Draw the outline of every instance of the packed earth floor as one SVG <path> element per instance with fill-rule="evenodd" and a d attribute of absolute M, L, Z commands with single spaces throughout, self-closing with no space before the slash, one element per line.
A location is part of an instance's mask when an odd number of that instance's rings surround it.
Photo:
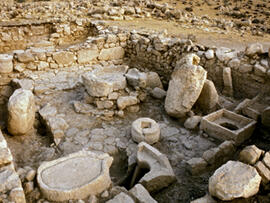
<path fill-rule="evenodd" d="M 135 0 L 129 1 L 119 0 L 19 1 L 0 1 L 0 203 L 31 203 L 65 202 L 72 203 L 150 203 L 154 202 L 189 203 L 218 203 L 223 202 L 242 203 L 270 203 L 270 2 L 265 0 L 251 1 L 199 0 L 193 1 L 171 0 L 147 1 Z"/>

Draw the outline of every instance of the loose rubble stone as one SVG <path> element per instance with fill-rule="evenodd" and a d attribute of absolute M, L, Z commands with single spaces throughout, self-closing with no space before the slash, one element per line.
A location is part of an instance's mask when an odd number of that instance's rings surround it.
<path fill-rule="evenodd" d="M 270 170 L 266 167 L 264 163 L 260 161 L 258 161 L 255 165 L 255 167 L 262 178 L 262 182 L 265 184 L 267 184 L 270 180 Z"/>
<path fill-rule="evenodd" d="M 240 153 L 239 156 L 239 160 L 245 163 L 253 165 L 258 161 L 262 153 L 262 150 L 261 150 L 254 145 L 253 145 L 245 147 Z"/>
<path fill-rule="evenodd" d="M 153 199 L 145 188 L 140 184 L 136 184 L 129 192 L 135 197 L 138 202 L 143 203 L 157 203 L 157 201 Z"/>
<path fill-rule="evenodd" d="M 22 135 L 27 133 L 33 126 L 35 118 L 35 113 L 36 109 L 35 105 L 34 96 L 32 92 L 28 90 L 21 89 L 17 89 L 9 99 L 8 106 L 8 110 L 9 114 L 8 119 L 8 131 L 13 135 Z"/>
<path fill-rule="evenodd" d="M 216 201 L 208 194 L 205 195 L 205 196 L 192 201 L 189 203 L 217 203 L 217 201 Z"/>
<path fill-rule="evenodd" d="M 97 49 L 86 49 L 82 50 L 79 50 L 78 53 L 78 63 L 81 64 L 85 64 L 89 63 L 93 60 L 97 58 L 99 55 L 99 53 Z"/>
<path fill-rule="evenodd" d="M 198 175 L 204 172 L 205 172 L 206 168 L 208 164 L 207 163 L 204 159 L 200 158 L 193 158 L 187 161 L 187 163 L 188 169 L 192 175 Z"/>
<path fill-rule="evenodd" d="M 231 96 L 232 98 L 233 94 L 233 86 L 232 82 L 231 69 L 229 68 L 224 68 L 223 71 L 223 81 L 224 85 L 223 94 L 227 96 Z"/>
<path fill-rule="evenodd" d="M 159 76 L 156 72 L 148 72 L 147 75 L 147 83 L 146 81 L 147 85 L 145 86 L 152 88 L 152 89 L 157 88 L 163 89 L 163 86 Z"/>
<path fill-rule="evenodd" d="M 98 58 L 100 59 L 98 60 L 113 60 L 122 59 L 124 56 L 125 52 L 123 48 L 121 47 L 113 47 L 115 48 L 103 49 L 102 49 Z"/>
<path fill-rule="evenodd" d="M 158 87 L 154 87 L 156 88 L 152 89 L 150 93 L 151 93 L 151 96 L 157 99 L 161 99 L 165 98 L 167 93 L 166 92 L 166 91 Z"/>
<path fill-rule="evenodd" d="M 37 180 L 42 193 L 48 200 L 55 201 L 64 201 L 72 199 L 83 199 L 90 195 L 95 195 L 99 194 L 105 190 L 110 186 L 111 182 L 109 173 L 109 169 L 114 159 L 107 154 L 99 154 L 89 151 L 80 151 L 50 162 L 44 162 L 38 169 L 37 176 Z M 89 170 L 89 166 L 91 166 L 91 170 Z"/>
<path fill-rule="evenodd" d="M 121 193 L 117 195 L 112 199 L 106 202 L 107 203 L 135 203 L 135 202 L 130 196 L 123 192 L 121 192 Z"/>
<path fill-rule="evenodd" d="M 265 165 L 270 169 L 270 152 L 266 152 L 264 157 L 263 160 L 262 160 Z"/>
<path fill-rule="evenodd" d="M 264 109 L 261 115 L 261 121 L 264 126 L 270 127 L 270 107 L 268 107 Z"/>
<path fill-rule="evenodd" d="M 23 189 L 20 187 L 12 189 L 9 195 L 10 201 L 17 203 L 26 203 L 25 196 Z"/>
<path fill-rule="evenodd" d="M 136 87 L 145 88 L 147 84 L 147 74 L 142 72 L 141 72 L 135 68 L 131 68 L 133 69 L 129 69 L 128 71 L 125 75 L 127 79 L 129 85 L 135 88 Z"/>
<path fill-rule="evenodd" d="M 13 56 L 11 55 L 4 54 L 0 54 L 0 73 L 9 73 L 13 71 Z"/>
<path fill-rule="evenodd" d="M 216 54 L 217 57 L 220 61 L 225 62 L 226 62 L 233 58 L 236 58 L 237 56 L 237 52 L 225 47 L 219 47 L 218 49 L 217 47 Z"/>
<path fill-rule="evenodd" d="M 129 67 L 124 66 L 120 66 L 118 67 L 106 67 L 94 70 L 94 71 L 82 75 L 83 82 L 89 95 L 93 96 L 94 97 L 100 97 L 107 96 L 114 91 L 120 90 L 125 88 L 126 86 L 126 79 L 124 75 Z"/>
<path fill-rule="evenodd" d="M 153 144 L 159 141 L 160 135 L 160 128 L 158 124 L 153 119 L 147 118 L 140 118 L 136 120 L 132 123 L 131 131 L 132 137 L 132 138 L 135 142 L 139 143 L 144 141 L 145 142 L 149 144 Z"/>
<path fill-rule="evenodd" d="M 30 51 L 24 51 L 26 52 L 17 53 L 18 61 L 24 63 L 34 62 L 35 60 L 34 56 L 33 55 Z"/>
<path fill-rule="evenodd" d="M 129 106 L 131 106 L 137 104 L 139 102 L 137 98 L 138 97 L 132 96 L 120 96 L 117 100 L 117 105 L 120 110 L 122 110 Z"/>
<path fill-rule="evenodd" d="M 246 51 L 245 50 L 246 55 L 251 56 L 256 55 L 254 54 L 259 54 L 263 52 L 263 48 L 262 44 L 258 43 L 253 43 L 255 44 L 251 44 L 247 46 Z"/>
<path fill-rule="evenodd" d="M 7 145 L 7 143 L 3 135 L 1 129 L 0 132 L 0 167 L 7 164 L 11 163 L 13 160 L 12 154 L 11 153 Z"/>
<path fill-rule="evenodd" d="M 199 97 L 197 101 L 198 104 L 204 113 L 209 113 L 214 110 L 215 110 L 217 104 L 219 99 L 219 97 L 214 84 L 212 81 L 208 80 L 206 80 L 204 84 L 203 88 Z"/>
<path fill-rule="evenodd" d="M 204 83 L 206 79 L 207 72 L 199 65 L 200 58 L 194 54 L 189 54 L 178 62 L 178 64 L 172 74 L 168 89 L 167 94 L 165 101 L 165 108 L 167 113 L 172 116 L 177 117 L 184 117 L 188 111 L 189 112 L 201 93 Z"/>
<path fill-rule="evenodd" d="M 62 52 L 57 52 L 53 54 L 53 59 L 58 63 L 56 64 L 63 65 L 70 65 L 75 62 L 76 58 L 74 54 L 72 52 L 60 51 Z"/>
<path fill-rule="evenodd" d="M 185 121 L 184 126 L 186 128 L 191 130 L 194 129 L 199 126 L 199 124 L 201 120 L 201 116 L 193 116 L 189 118 Z"/>
<path fill-rule="evenodd" d="M 148 144 L 144 142 L 142 142 L 138 145 L 137 158 L 137 162 L 139 167 L 142 168 L 148 168 L 151 170 L 143 176 L 139 181 L 149 192 L 152 192 L 157 191 L 167 186 L 176 180 L 175 177 L 174 173 L 169 162 L 169 161 L 165 155 L 161 153 L 156 149 Z"/>
<path fill-rule="evenodd" d="M 260 182 L 261 182 L 261 178 L 256 169 L 251 166 L 245 164 L 237 161 L 228 161 L 228 162 L 215 171 L 215 173 L 210 177 L 209 182 L 209 191 L 211 195 L 217 197 L 222 200 L 225 201 L 243 197 L 243 198 L 247 198 L 252 196 L 256 194 L 259 190 Z"/>
<path fill-rule="evenodd" d="M 210 49 L 205 52 L 205 57 L 208 59 L 213 59 L 214 57 L 214 51 Z"/>

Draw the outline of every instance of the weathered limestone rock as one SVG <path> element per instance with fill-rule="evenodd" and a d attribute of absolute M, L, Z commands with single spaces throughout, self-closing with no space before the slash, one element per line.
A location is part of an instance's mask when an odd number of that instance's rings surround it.
<path fill-rule="evenodd" d="M 18 61 L 24 63 L 34 62 L 35 60 L 35 58 L 33 54 L 28 50 L 27 51 L 23 52 L 25 51 L 19 52 L 17 53 Z"/>
<path fill-rule="evenodd" d="M 252 55 L 263 53 L 263 48 L 262 44 L 258 43 L 256 43 L 248 45 L 245 52 L 246 52 L 246 55 L 250 56 L 254 56 Z"/>
<path fill-rule="evenodd" d="M 264 126 L 270 127 L 270 107 L 268 107 L 264 109 L 261 115 L 261 121 Z"/>
<path fill-rule="evenodd" d="M 132 96 L 120 96 L 117 100 L 117 105 L 120 110 L 122 110 L 129 106 L 131 106 L 136 104 L 140 101 L 136 98 L 138 97 Z"/>
<path fill-rule="evenodd" d="M 245 163 L 253 165 L 258 161 L 262 153 L 262 150 L 261 150 L 254 145 L 253 145 L 245 147 L 240 153 L 239 156 L 239 160 Z"/>
<path fill-rule="evenodd" d="M 31 92 L 34 88 L 34 81 L 30 79 L 18 79 L 16 78 L 11 81 L 12 82 L 12 86 L 16 89 L 17 89 L 21 88 L 27 90 L 31 90 Z"/>
<path fill-rule="evenodd" d="M 151 170 L 143 176 L 139 181 L 149 192 L 157 191 L 167 186 L 176 180 L 174 173 L 169 162 L 169 161 L 165 155 L 161 153 L 156 149 L 148 144 L 144 142 L 141 142 L 138 146 L 137 157 L 137 161 L 139 168 L 147 168 Z"/>
<path fill-rule="evenodd" d="M 270 152 L 266 152 L 264 157 L 263 160 L 262 160 L 265 165 L 270 169 Z"/>
<path fill-rule="evenodd" d="M 214 58 L 214 54 L 215 54 L 213 50 L 210 49 L 205 52 L 205 57 L 208 59 L 213 59 Z"/>
<path fill-rule="evenodd" d="M 114 159 L 107 154 L 99 154 L 89 151 L 80 151 L 62 158 L 52 161 L 48 162 L 44 162 L 38 169 L 37 177 L 37 181 L 42 192 L 45 198 L 52 201 L 64 201 L 72 199 L 83 199 L 90 195 L 95 195 L 99 194 L 105 190 L 110 186 L 111 182 L 109 173 L 109 169 Z"/>
<path fill-rule="evenodd" d="M 219 60 L 223 62 L 226 62 L 233 58 L 236 58 L 237 56 L 237 52 L 225 47 L 219 47 L 216 51 L 216 55 Z"/>
<path fill-rule="evenodd" d="M 217 203 L 217 201 L 216 201 L 208 194 L 205 195 L 205 196 L 192 201 L 189 203 Z"/>
<path fill-rule="evenodd" d="M 124 76 L 128 68 L 127 66 L 120 66 L 116 67 L 106 67 L 100 68 L 85 74 L 86 75 L 82 75 L 83 82 L 89 95 L 96 97 L 100 97 L 107 96 L 114 91 L 121 90 L 119 89 L 124 89 L 126 86 L 126 79 Z"/>
<path fill-rule="evenodd" d="M 149 144 L 153 144 L 159 141 L 160 135 L 160 128 L 158 124 L 153 119 L 147 118 L 140 118 L 136 120 L 132 123 L 131 131 L 132 137 L 132 138 L 135 142 L 139 143 L 144 141 L 145 142 Z"/>
<path fill-rule="evenodd" d="M 99 53 L 97 49 L 86 49 L 82 50 L 79 50 L 78 53 L 78 63 L 81 64 L 86 64 L 97 58 L 99 55 Z"/>
<path fill-rule="evenodd" d="M 262 178 L 262 182 L 265 184 L 267 184 L 270 180 L 270 171 L 265 165 L 263 162 L 260 161 L 256 163 L 255 166 L 255 167 Z"/>
<path fill-rule="evenodd" d="M 112 199 L 106 202 L 107 203 L 135 203 L 135 202 L 130 196 L 123 192 L 121 192 Z"/>
<path fill-rule="evenodd" d="M 163 89 L 163 86 L 159 76 L 156 72 L 148 72 L 147 75 L 147 87 L 149 87 L 153 89 L 157 87 L 158 88 Z"/>
<path fill-rule="evenodd" d="M 7 164 L 11 163 L 13 160 L 13 158 L 9 149 L 7 145 L 7 144 L 6 140 L 5 140 L 1 130 L 0 131 L 0 167 Z"/>
<path fill-rule="evenodd" d="M 200 158 L 195 158 L 197 157 L 193 158 L 187 161 L 187 165 L 189 172 L 193 175 L 198 175 L 204 172 L 205 172 L 206 168 L 208 164 L 207 163 L 204 159 Z"/>
<path fill-rule="evenodd" d="M 8 106 L 8 113 L 9 111 L 8 120 L 8 131 L 13 135 L 22 135 L 27 133 L 33 126 L 35 118 L 35 113 L 36 109 L 35 105 L 34 96 L 32 92 L 28 90 L 21 89 L 17 89 L 9 99 Z"/>
<path fill-rule="evenodd" d="M 105 60 L 105 61 L 109 60 L 113 60 L 122 59 L 124 56 L 125 52 L 123 48 L 121 47 L 113 47 L 115 48 L 103 49 L 102 49 L 98 58 L 100 60 Z"/>
<path fill-rule="evenodd" d="M 13 56 L 11 55 L 4 54 L 0 54 L 0 73 L 9 73 L 13 71 Z"/>
<path fill-rule="evenodd" d="M 57 52 L 53 54 L 53 59 L 58 63 L 56 64 L 63 65 L 70 65 L 75 62 L 76 58 L 74 54 L 72 52 L 60 51 L 62 52 Z"/>
<path fill-rule="evenodd" d="M 171 77 L 172 78 L 170 82 L 165 101 L 165 108 L 168 114 L 175 117 L 184 117 L 188 111 L 189 112 L 201 93 L 206 77 L 207 73 L 202 67 L 198 65 L 200 58 L 194 54 L 190 54 L 179 61 Z"/>
<path fill-rule="evenodd" d="M 158 87 L 154 87 L 156 88 L 152 89 L 150 93 L 151 93 L 151 96 L 157 99 L 161 99 L 165 98 L 167 93 L 166 92 L 166 91 Z"/>
<path fill-rule="evenodd" d="M 188 120 L 187 118 L 184 124 L 184 127 L 191 130 L 196 128 L 197 127 L 198 127 L 202 117 L 200 116 L 191 116 L 193 117 L 189 117 Z"/>
<path fill-rule="evenodd" d="M 209 113 L 214 110 L 215 110 L 217 104 L 219 99 L 219 97 L 214 84 L 212 81 L 208 80 L 206 80 L 203 87 L 202 91 L 197 101 L 197 103 L 204 113 Z"/>
<path fill-rule="evenodd" d="M 256 169 L 251 166 L 245 164 L 237 161 L 228 161 L 228 162 L 215 171 L 215 173 L 210 177 L 209 182 L 209 191 L 211 195 L 217 197 L 223 201 L 232 200 L 236 198 L 242 198 L 240 197 L 246 198 L 250 197 L 256 194 L 259 190 L 260 182 L 261 182 L 261 178 Z"/>
<path fill-rule="evenodd" d="M 231 68 L 227 68 L 229 67 L 223 69 L 223 81 L 224 85 L 223 94 L 227 96 L 231 96 L 232 98 L 233 94 L 233 88 L 232 79 L 231 72 Z"/>
<path fill-rule="evenodd" d="M 135 88 L 137 87 L 144 88 L 146 87 L 147 83 L 147 74 L 139 71 L 138 69 L 134 68 L 128 70 L 127 74 L 125 74 L 126 77 L 129 85 Z"/>
<path fill-rule="evenodd" d="M 145 188 L 140 184 L 136 184 L 129 192 L 135 197 L 138 202 L 143 203 L 157 203 L 157 201 L 153 199 Z"/>

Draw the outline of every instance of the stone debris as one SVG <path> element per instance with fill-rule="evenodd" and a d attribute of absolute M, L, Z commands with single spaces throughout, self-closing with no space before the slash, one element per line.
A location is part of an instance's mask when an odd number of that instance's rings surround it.
<path fill-rule="evenodd" d="M 139 168 L 148 168 L 150 171 L 143 176 L 139 181 L 139 183 L 143 185 L 149 192 L 152 192 L 157 191 L 167 186 L 176 180 L 175 175 L 167 158 L 164 154 L 161 153 L 156 149 L 148 144 L 144 142 L 142 142 L 138 145 L 137 158 L 137 163 Z"/>
<path fill-rule="evenodd" d="M 171 76 L 172 79 L 170 81 L 165 102 L 165 108 L 167 113 L 172 116 L 177 117 L 184 117 L 191 109 L 197 100 L 203 88 L 204 83 L 206 79 L 207 72 L 199 65 L 200 59 L 197 55 L 193 54 L 189 54 L 178 62 Z"/>
<path fill-rule="evenodd" d="M 135 201 L 127 194 L 123 192 L 121 192 L 121 193 L 117 195 L 112 199 L 106 202 L 107 203 L 135 203 Z"/>
<path fill-rule="evenodd" d="M 129 191 L 138 202 L 143 203 L 157 203 L 157 201 L 153 199 L 145 188 L 140 184 L 137 184 Z"/>
<path fill-rule="evenodd" d="M 254 167 L 256 168 L 262 179 L 262 183 L 265 184 L 267 184 L 270 180 L 270 169 L 266 167 L 264 163 L 260 161 L 258 161 L 255 165 Z"/>
<path fill-rule="evenodd" d="M 113 160 L 114 159 L 107 154 L 99 154 L 89 151 L 80 151 L 58 159 L 48 162 L 42 163 L 38 169 L 37 176 L 37 181 L 42 193 L 48 200 L 53 201 L 64 201 L 72 199 L 83 199 L 90 195 L 97 195 L 104 191 L 111 185 L 111 181 L 109 173 L 109 170 Z M 89 166 L 91 166 L 91 170 L 89 170 Z"/>
<path fill-rule="evenodd" d="M 147 118 L 139 118 L 132 123 L 131 132 L 132 138 L 135 142 L 139 143 L 141 142 L 145 142 L 149 144 L 153 144 L 159 141 L 160 137 L 160 128 L 158 124 L 153 119 Z"/>
<path fill-rule="evenodd" d="M 152 89 L 150 93 L 152 97 L 156 98 L 157 99 L 164 99 L 165 98 L 167 93 L 166 92 L 166 91 L 158 87 L 154 87 L 156 88 Z"/>
<path fill-rule="evenodd" d="M 224 83 L 223 93 L 226 97 L 227 96 L 233 97 L 233 86 L 231 72 L 231 68 L 227 68 L 229 67 L 223 69 L 223 85 Z"/>
<path fill-rule="evenodd" d="M 202 117 L 200 116 L 193 116 L 191 117 L 190 117 L 185 121 L 184 126 L 186 129 L 194 130 L 195 128 L 199 126 L 200 122 Z"/>
<path fill-rule="evenodd" d="M 217 201 L 216 201 L 208 194 L 205 195 L 205 196 L 192 201 L 189 203 L 217 203 Z"/>
<path fill-rule="evenodd" d="M 125 109 L 127 107 L 135 105 L 139 102 L 136 96 L 120 96 L 117 100 L 117 107 L 121 110 Z"/>
<path fill-rule="evenodd" d="M 35 112 L 36 110 L 34 96 L 32 92 L 28 90 L 21 89 L 17 89 L 9 99 L 8 106 L 8 113 L 9 111 L 8 120 L 8 131 L 13 135 L 23 135 L 33 128 L 35 117 Z"/>
<path fill-rule="evenodd" d="M 209 182 L 209 191 L 211 195 L 216 197 L 224 201 L 232 200 L 238 198 L 242 198 L 240 197 L 246 198 L 250 197 L 254 195 L 259 191 L 259 187 L 262 179 L 254 167 L 245 164 L 237 161 L 228 161 L 228 162 L 215 171 L 215 173 L 210 177 Z"/>
<path fill-rule="evenodd" d="M 127 79 L 129 85 L 135 88 L 137 87 L 141 88 L 145 88 L 147 85 L 147 74 L 139 71 L 138 69 L 134 68 L 130 69 L 129 69 L 127 73 L 125 75 Z"/>
<path fill-rule="evenodd" d="M 268 108 L 265 108 L 261 115 L 261 120 L 263 125 L 267 127 L 270 127 L 270 107 L 266 107 Z"/>
<path fill-rule="evenodd" d="M 201 173 L 205 172 L 206 168 L 208 164 L 203 158 L 193 158 L 187 161 L 187 167 L 191 174 L 194 175 L 203 174 Z"/>
<path fill-rule="evenodd" d="M 13 56 L 11 55 L 4 54 L 0 54 L 0 73 L 9 73 L 13 71 Z"/>

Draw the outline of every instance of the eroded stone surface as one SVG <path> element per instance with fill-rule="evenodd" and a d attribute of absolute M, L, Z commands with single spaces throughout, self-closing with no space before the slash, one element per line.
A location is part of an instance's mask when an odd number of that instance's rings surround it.
<path fill-rule="evenodd" d="M 83 199 L 90 195 L 95 195 L 99 194 L 110 186 L 111 182 L 109 173 L 109 169 L 112 163 L 113 159 L 107 154 L 99 154 L 89 151 L 79 151 L 79 152 L 71 154 L 65 157 L 49 162 L 45 162 L 39 167 L 37 176 L 37 180 L 40 188 L 43 194 L 48 200 L 55 201 L 63 201 L 73 199 Z"/>
<path fill-rule="evenodd" d="M 136 184 L 130 191 L 131 194 L 141 203 L 157 203 L 157 201 L 153 199 L 145 188 L 140 184 Z"/>
<path fill-rule="evenodd" d="M 231 200 L 242 197 L 247 198 L 252 196 L 256 194 L 259 190 L 260 183 L 261 181 L 261 177 L 256 170 L 256 169 L 251 166 L 245 164 L 237 161 L 228 161 L 228 162 L 215 171 L 215 173 L 210 177 L 209 182 L 209 191 L 211 195 L 217 197 L 222 200 L 226 201 L 227 200 Z"/>
<path fill-rule="evenodd" d="M 165 103 L 165 108 L 167 113 L 172 116 L 177 117 L 185 117 L 186 113 L 190 111 L 192 107 L 199 97 L 206 79 L 207 72 L 199 65 L 200 58 L 194 54 L 190 54 L 180 60 L 171 76 L 172 79 L 170 80 L 166 98 Z"/>

